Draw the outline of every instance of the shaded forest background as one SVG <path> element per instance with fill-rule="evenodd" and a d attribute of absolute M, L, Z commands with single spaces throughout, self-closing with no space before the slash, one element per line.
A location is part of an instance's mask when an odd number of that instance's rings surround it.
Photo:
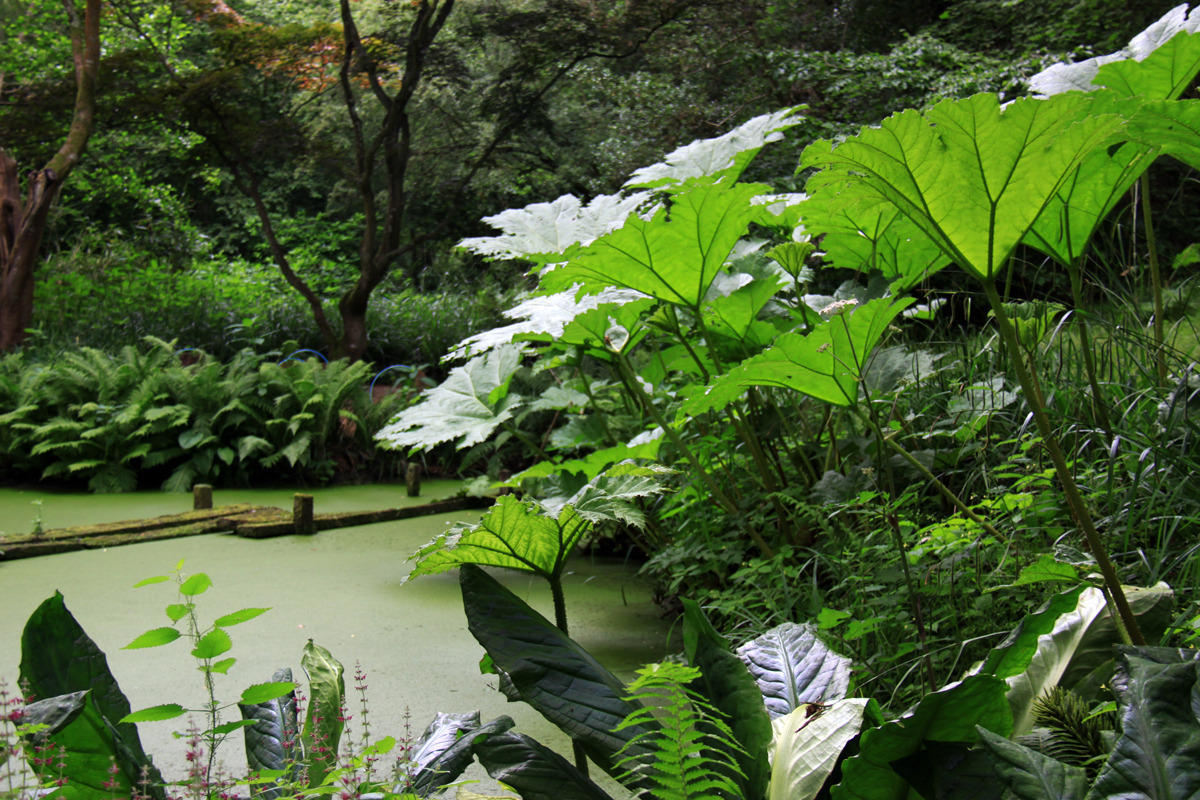
<path fill-rule="evenodd" d="M 680 0 L 598 3 L 587 0 L 485 0 L 456 4 L 423 52 L 422 71 L 405 108 L 403 183 L 395 191 L 403 216 L 390 249 L 369 238 L 371 213 L 383 215 L 394 177 L 381 167 L 367 172 L 355 147 L 355 116 L 367 142 L 387 120 L 385 96 L 400 97 L 422 3 L 350 3 L 360 45 L 346 58 L 344 15 L 330 4 L 284 0 L 150 2 L 115 0 L 104 5 L 94 128 L 86 153 L 68 180 L 45 230 L 30 343 L 54 348 L 83 344 L 111 349 L 150 334 L 225 356 L 246 345 L 262 350 L 289 344 L 368 358 L 379 363 L 434 363 L 454 340 L 491 322 L 521 284 L 520 268 L 485 262 L 452 248 L 456 240 L 485 231 L 482 216 L 567 193 L 587 197 L 616 190 L 633 169 L 694 138 L 713 136 L 760 112 L 805 103 L 809 120 L 755 164 L 756 176 L 783 190 L 796 189 L 795 158 L 806 142 L 876 122 L 896 110 L 981 91 L 1023 94 L 1025 79 L 1050 63 L 1113 51 L 1172 6 L 1171 2 L 939 0 L 828 2 Z M 44 164 L 62 143 L 75 95 L 65 9 L 56 2 L 0 3 L 0 145 L 26 170 Z M 348 350 L 336 304 L 352 293 L 372 246 L 388 253 L 368 307 L 366 348 Z M 282 261 L 309 292 L 306 300 L 279 270 Z M 347 113 L 347 90 L 356 98 L 355 115 Z M 1163 239 L 1173 242 L 1168 215 Z"/>

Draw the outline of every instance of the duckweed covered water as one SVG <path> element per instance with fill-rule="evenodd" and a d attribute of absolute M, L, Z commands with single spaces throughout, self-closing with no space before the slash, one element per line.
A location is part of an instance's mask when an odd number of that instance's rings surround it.
<path fill-rule="evenodd" d="M 276 669 L 289 665 L 304 685 L 299 658 L 310 637 L 346 665 L 347 693 L 354 702 L 353 676 L 356 662 L 366 674 L 371 737 L 418 735 L 437 711 L 480 710 L 485 721 L 503 713 L 515 718 L 518 729 L 569 755 L 567 738 L 524 705 L 508 703 L 495 688 L 495 677 L 478 672 L 482 649 L 467 630 L 455 574 L 430 576 L 405 584 L 408 555 L 454 521 L 477 521 L 481 511 L 462 512 L 324 532 L 314 536 L 251 540 L 225 535 L 207 535 L 0 563 L 0 675 L 14 684 L 18 672 L 21 630 L 30 613 L 57 589 L 63 592 L 67 606 L 108 656 L 109 664 L 135 709 L 171 701 L 197 708 L 205 701 L 201 677 L 182 642 L 147 651 L 120 649 L 140 633 L 169 623 L 162 608 L 177 599 L 170 583 L 132 589 L 144 577 L 170 573 L 182 558 L 185 572 L 206 572 L 215 586 L 197 599 L 202 623 L 241 607 L 271 607 L 271 612 L 230 630 L 238 663 L 217 685 L 220 698 L 231 703 L 247 685 L 268 680 Z M 581 558 L 575 561 L 565 589 L 573 636 L 618 674 L 627 678 L 638 665 L 661 658 L 666 649 L 667 627 L 630 565 Z M 66 494 L 0 489 L 0 531 L 27 533 L 39 511 L 45 528 L 153 516 L 191 509 L 189 495 L 156 493 L 113 495 Z M 312 490 L 317 513 L 415 504 L 450 496 L 457 484 L 427 483 L 420 499 L 405 498 L 402 487 L 379 485 Z M 177 721 L 139 725 L 145 747 L 168 777 L 183 772 L 185 744 L 171 736 Z M 552 620 L 550 595 L 540 580 L 513 573 L 498 574 L 508 587 Z M 244 502 L 290 508 L 291 490 L 217 490 L 216 505 Z M 239 736 L 221 755 L 229 770 L 241 773 L 244 763 Z M 355 701 L 351 726 L 358 730 L 362 714 Z"/>

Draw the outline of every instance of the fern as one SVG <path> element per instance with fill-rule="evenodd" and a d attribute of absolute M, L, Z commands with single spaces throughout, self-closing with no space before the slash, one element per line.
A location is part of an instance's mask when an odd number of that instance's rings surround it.
<path fill-rule="evenodd" d="M 1113 729 L 1111 714 L 1092 715 L 1086 702 L 1076 693 L 1060 686 L 1054 686 L 1033 702 L 1033 714 L 1035 723 L 1048 729 L 1048 738 L 1041 747 L 1045 753 L 1067 764 L 1085 767 L 1094 775 L 1103 759 L 1107 757 L 1111 748 L 1105 744 L 1104 731 Z"/>
<path fill-rule="evenodd" d="M 744 775 L 728 753 L 742 750 L 719 710 L 687 685 L 701 676 L 698 668 L 672 663 L 657 663 L 639 669 L 627 699 L 643 704 L 616 727 L 617 731 L 643 725 L 649 729 L 631 740 L 621 752 L 636 748 L 648 748 L 649 755 L 626 756 L 617 763 L 626 770 L 621 779 L 626 784 L 637 782 L 651 785 L 638 796 L 669 800 L 711 799 L 721 797 L 736 798 L 739 794 L 733 775 Z"/>

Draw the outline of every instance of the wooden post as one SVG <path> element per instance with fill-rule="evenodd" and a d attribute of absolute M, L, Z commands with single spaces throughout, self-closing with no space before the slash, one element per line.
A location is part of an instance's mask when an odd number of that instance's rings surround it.
<path fill-rule="evenodd" d="M 212 485 L 206 484 L 195 484 L 193 488 L 193 510 L 211 509 L 213 506 L 213 489 Z"/>
<path fill-rule="evenodd" d="M 411 461 L 407 463 L 406 476 L 407 497 L 420 497 L 420 474 L 421 470 L 420 466 L 417 462 Z"/>
<path fill-rule="evenodd" d="M 296 493 L 293 500 L 293 524 L 294 532 L 299 535 L 311 535 L 316 533 L 313 510 L 314 504 L 314 499 L 312 495 Z"/>

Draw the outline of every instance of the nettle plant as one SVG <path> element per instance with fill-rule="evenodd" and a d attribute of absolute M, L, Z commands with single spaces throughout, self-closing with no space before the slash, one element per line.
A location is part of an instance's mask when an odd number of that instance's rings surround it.
<path fill-rule="evenodd" d="M 840 142 L 816 141 L 804 150 L 799 167 L 809 172 L 804 194 L 783 194 L 739 178 L 761 148 L 801 120 L 801 108 L 763 115 L 716 139 L 693 142 L 630 177 L 623 193 L 582 202 L 570 195 L 485 218 L 502 234 L 463 241 L 462 246 L 487 257 L 530 261 L 539 286 L 508 314 L 515 323 L 465 339 L 447 358 L 471 358 L 438 390 L 378 434 L 385 445 L 421 449 L 454 439 L 463 447 L 546 420 L 526 412 L 554 410 L 552 429 L 526 433 L 552 455 L 512 480 L 532 492 L 565 498 L 608 466 L 626 459 L 656 459 L 667 442 L 689 480 L 681 495 L 713 504 L 768 558 L 777 540 L 808 547 L 812 534 L 797 506 L 847 454 L 847 441 L 874 441 L 872 479 L 884 494 L 896 494 L 891 455 L 940 492 L 969 521 L 997 539 L 1004 511 L 966 503 L 898 443 L 895 394 L 914 379 L 922 358 L 879 345 L 917 309 L 907 291 L 952 263 L 974 280 L 988 299 L 1007 359 L 1069 511 L 1132 644 L 1144 641 L 1072 468 L 1075 456 L 1061 442 L 1046 386 L 1035 369 L 1037 339 L 1054 310 L 1015 313 L 1006 296 L 1020 246 L 1041 250 L 1066 269 L 1080 304 L 1080 262 L 1109 211 L 1155 160 L 1167 154 L 1200 165 L 1200 101 L 1178 99 L 1200 69 L 1200 15 L 1180 5 L 1113 55 L 1051 68 L 1031 81 L 1037 95 L 1003 103 L 994 93 L 943 101 L 925 111 L 907 110 Z M 637 439 L 617 439 L 605 393 L 615 387 L 626 411 L 642 419 Z M 808 293 L 828 267 L 854 270 L 870 278 L 864 285 L 844 284 L 833 296 Z M 511 391 L 513 377 L 526 363 L 533 372 L 552 374 L 554 388 L 533 399 Z M 1080 323 L 1097 424 L 1108 428 L 1084 323 Z M 906 545 L 885 509 L 879 520 L 893 529 L 900 554 Z"/>

